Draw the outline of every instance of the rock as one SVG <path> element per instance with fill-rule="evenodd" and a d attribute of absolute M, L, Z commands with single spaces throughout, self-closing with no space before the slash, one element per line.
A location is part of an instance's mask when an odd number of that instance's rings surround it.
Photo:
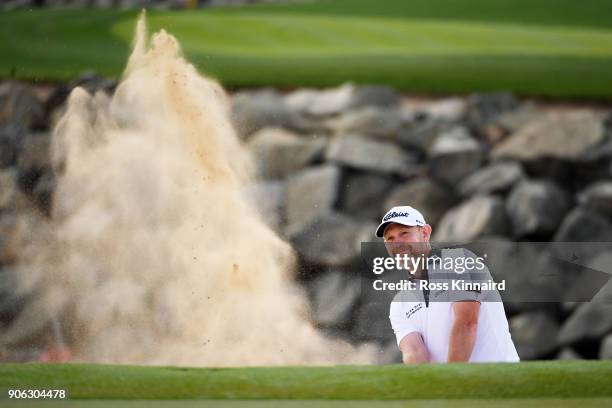
<path fill-rule="evenodd" d="M 511 93 L 497 93 L 475 94 L 469 96 L 467 103 L 467 117 L 472 126 L 480 127 L 493 121 L 502 113 L 514 110 L 520 105 Z"/>
<path fill-rule="evenodd" d="M 546 251 L 547 243 L 516 242 L 504 237 L 488 237 L 467 247 L 474 252 L 486 258 L 485 262 L 496 282 L 506 281 L 506 287 L 502 294 L 506 310 L 514 313 L 533 310 L 542 307 L 542 302 L 557 302 L 563 298 L 564 291 L 563 280 L 556 275 L 551 276 L 550 271 L 556 271 L 554 261 Z"/>
<path fill-rule="evenodd" d="M 299 230 L 318 216 L 331 212 L 335 205 L 338 199 L 339 186 L 341 174 L 340 169 L 336 166 L 328 164 L 309 168 L 293 175 L 287 180 L 287 206 L 286 210 L 287 226 L 286 230 L 287 235 L 291 235 L 294 231 Z"/>
<path fill-rule="evenodd" d="M 428 153 L 430 158 L 429 163 L 429 170 L 431 175 L 437 180 L 450 186 L 454 186 L 479 167 L 484 159 L 484 151 L 477 141 L 473 139 L 465 129 L 460 127 L 455 128 L 437 137 Z"/>
<path fill-rule="evenodd" d="M 288 127 L 293 119 L 290 112 L 279 93 L 270 89 L 263 89 L 255 91 L 241 92 L 234 95 L 231 101 L 232 118 L 235 126 L 240 136 L 246 138 L 256 131 L 266 127 Z"/>
<path fill-rule="evenodd" d="M 15 170 L 12 169 L 8 170 L 0 170 L 0 211 L 6 210 L 12 206 L 16 197 L 17 191 L 17 174 Z"/>
<path fill-rule="evenodd" d="M 604 339 L 601 344 L 600 349 L 599 358 L 603 360 L 611 360 L 612 358 L 612 334 L 608 334 Z"/>
<path fill-rule="evenodd" d="M 109 95 L 113 93 L 118 84 L 116 80 L 104 77 L 93 71 L 85 71 L 79 75 L 79 77 L 66 84 L 62 84 L 54 88 L 50 93 L 44 102 L 44 108 L 48 119 L 52 116 L 52 112 L 61 108 L 72 91 L 76 87 L 80 87 L 87 91 L 89 94 L 93 95 L 98 91 L 102 91 Z"/>
<path fill-rule="evenodd" d="M 377 301 L 363 302 L 356 312 L 355 323 L 352 333 L 352 337 L 359 341 L 367 341 L 390 342 L 395 338 L 388 316 L 389 316 L 390 301 L 385 301 L 381 300 Z"/>
<path fill-rule="evenodd" d="M 410 151 L 413 150 L 422 153 L 427 153 L 436 140 L 438 136 L 452 129 L 452 125 L 432 118 L 425 115 L 417 116 L 411 121 L 405 121 L 399 131 L 396 140 L 399 145 Z"/>
<path fill-rule="evenodd" d="M 522 360 L 532 360 L 544 357 L 553 352 L 558 347 L 554 339 L 559 331 L 559 324 L 544 311 L 535 311 L 521 314 L 510 319 L 510 329 L 515 346 L 519 355 Z"/>
<path fill-rule="evenodd" d="M 594 183 L 588 186 L 579 194 L 578 199 L 579 203 L 592 210 L 599 212 L 600 214 L 612 217 L 612 181 L 599 181 L 601 182 Z"/>
<path fill-rule="evenodd" d="M 355 109 L 366 106 L 373 106 L 387 108 L 395 107 L 399 105 L 401 99 L 400 94 L 391 87 L 375 85 L 362 85 L 355 88 L 350 106 L 351 109 Z"/>
<path fill-rule="evenodd" d="M 18 153 L 21 148 L 21 144 L 23 140 L 23 131 L 17 124 L 8 124 L 0 127 L 0 168 L 4 168 L 12 166 L 16 163 Z"/>
<path fill-rule="evenodd" d="M 529 105 L 501 113 L 494 121 L 484 125 L 479 129 L 482 137 L 488 144 L 493 145 L 498 143 L 510 134 L 515 132 L 530 122 L 541 117 L 542 113 L 537 111 L 533 106 Z"/>
<path fill-rule="evenodd" d="M 364 230 L 374 231 L 377 225 L 373 222 L 367 222 L 334 212 L 319 215 L 309 223 L 293 233 L 290 237 L 294 247 L 305 261 L 311 264 L 332 267 L 341 267 L 357 260 L 360 256 L 361 240 Z"/>
<path fill-rule="evenodd" d="M 561 345 L 569 345 L 578 343 L 585 340 L 597 340 L 609 333 L 612 329 L 612 280 L 609 280 L 593 298 L 590 302 L 582 303 L 564 322 L 558 335 L 558 343 Z"/>
<path fill-rule="evenodd" d="M 506 204 L 506 210 L 512 225 L 513 235 L 517 237 L 532 236 L 547 237 L 554 232 L 570 208 L 571 202 L 568 194 L 556 185 L 548 181 L 523 180 L 516 185 L 509 195 Z"/>
<path fill-rule="evenodd" d="M 327 125 L 334 134 L 359 134 L 376 138 L 385 139 L 392 139 L 396 137 L 402 124 L 403 120 L 399 111 L 395 110 L 390 110 L 372 107 L 368 107 L 346 113 L 339 117 L 328 120 Z"/>
<path fill-rule="evenodd" d="M 567 214 L 554 236 L 553 240 L 559 242 L 612 242 L 612 224 L 604 217 L 594 212 L 577 207 Z"/>
<path fill-rule="evenodd" d="M 395 340 L 390 340 L 380 348 L 376 364 L 401 364 L 403 361 L 402 354 Z"/>
<path fill-rule="evenodd" d="M 393 179 L 385 175 L 373 173 L 354 172 L 347 174 L 345 181 L 342 184 L 342 192 L 340 196 L 339 208 L 345 213 L 359 218 L 374 219 L 378 219 L 381 213 L 380 208 L 380 198 L 386 196 L 394 184 Z"/>
<path fill-rule="evenodd" d="M 557 356 L 557 360 L 582 360 L 583 358 L 576 351 L 569 347 L 566 347 L 561 350 Z"/>
<path fill-rule="evenodd" d="M 352 337 L 358 341 L 391 341 L 391 335 L 388 333 L 393 333 L 388 317 L 385 319 L 389 312 L 389 307 L 381 303 L 369 303 L 360 306 L 356 313 Z"/>
<path fill-rule="evenodd" d="M 577 207 L 567 214 L 553 238 L 555 243 L 551 245 L 551 251 L 556 258 L 562 260 L 571 265 L 585 266 L 594 270 L 606 272 L 608 268 L 606 259 L 603 255 L 612 251 L 612 223 L 597 213 Z M 578 277 L 583 285 L 568 287 L 566 300 L 572 300 L 583 299 L 586 295 L 588 300 L 592 294 L 592 286 L 598 284 L 599 278 L 595 275 L 590 274 L 585 278 Z"/>
<path fill-rule="evenodd" d="M 609 252 L 604 252 L 600 253 L 588 262 L 588 268 L 599 271 L 604 272 L 612 276 L 612 251 L 607 251 Z"/>
<path fill-rule="evenodd" d="M 380 142 L 369 140 L 363 137 L 355 135 L 334 136 L 328 146 L 325 155 L 327 160 L 333 162 L 360 170 L 368 170 L 383 173 L 393 173 L 403 175 L 408 175 L 413 174 L 417 170 L 415 165 L 417 161 L 416 157 L 404 151 L 400 147 L 388 142 Z"/>
<path fill-rule="evenodd" d="M 266 224 L 278 232 L 282 231 L 283 222 L 282 215 L 285 211 L 286 194 L 287 186 L 285 181 L 264 181 L 262 182 L 257 182 L 247 188 L 247 194 L 252 200 L 253 204 L 259 211 Z"/>
<path fill-rule="evenodd" d="M 255 158 L 258 171 L 258 176 L 265 179 L 274 179 L 283 178 L 291 173 L 302 169 L 317 160 L 322 156 L 326 143 L 326 139 L 322 138 L 304 138 L 285 130 L 277 128 L 264 128 L 252 135 L 247 144 L 247 146 Z"/>
<path fill-rule="evenodd" d="M 496 123 L 504 129 L 510 132 L 515 132 L 534 120 L 540 117 L 543 113 L 543 112 L 537 110 L 536 107 L 530 104 L 526 104 L 526 105 L 514 110 L 507 111 L 500 114 L 496 119 Z"/>
<path fill-rule="evenodd" d="M 346 273 L 337 270 L 333 270 L 324 273 L 313 280 L 309 285 L 311 295 L 312 315 L 314 321 L 318 326 L 336 328 L 346 327 L 350 323 L 352 315 L 361 293 L 361 284 L 359 278 L 353 277 Z"/>
<path fill-rule="evenodd" d="M 1 287 L 0 290 L 0 328 L 3 325 L 8 325 L 19 313 L 23 307 L 23 299 L 18 297 L 15 292 L 15 291 L 7 288 Z"/>
<path fill-rule="evenodd" d="M 383 207 L 379 210 L 382 215 L 391 208 L 395 206 L 404 205 L 409 205 L 419 210 L 423 215 L 427 223 L 435 227 L 444 214 L 450 209 L 455 202 L 452 196 L 434 181 L 427 177 L 421 177 L 408 181 L 396 187 L 385 200 Z"/>
<path fill-rule="evenodd" d="M 452 98 L 446 98 L 432 102 L 419 108 L 429 117 L 436 121 L 455 122 L 463 120 L 467 112 L 467 102 L 462 98 L 454 97 Z"/>
<path fill-rule="evenodd" d="M 571 113 L 555 114 L 550 114 L 540 119 L 531 122 L 517 131 L 495 147 L 491 154 L 492 158 L 508 158 L 523 161 L 534 161 L 545 158 L 568 160 L 578 160 L 604 141 L 603 118 L 589 111 L 580 111 Z"/>
<path fill-rule="evenodd" d="M 457 189 L 460 195 L 464 197 L 475 195 L 484 195 L 494 193 L 504 193 L 510 189 L 516 182 L 524 178 L 524 173 L 520 164 L 510 161 L 502 161 L 493 163 L 469 175 L 466 179 L 462 181 Z"/>
<path fill-rule="evenodd" d="M 24 139 L 17 159 L 17 164 L 21 171 L 33 171 L 31 170 L 42 171 L 51 168 L 50 157 L 50 138 L 49 133 L 45 132 L 29 133 Z"/>
<path fill-rule="evenodd" d="M 11 81 L 0 82 L 0 127 L 12 124 L 16 125 L 20 128 L 25 130 L 44 126 L 44 111 L 42 103 L 30 87 L 23 83 Z"/>
<path fill-rule="evenodd" d="M 23 219 L 14 213 L 3 213 L 0 219 L 0 264 L 10 264 L 16 261 L 18 256 L 25 229 L 25 224 Z"/>
<path fill-rule="evenodd" d="M 356 109 L 368 106 L 391 107 L 399 104 L 399 95 L 391 88 L 380 86 L 358 86 L 348 83 L 336 88 L 327 89 L 322 91 L 310 89 L 303 89 L 293 92 L 284 98 L 289 108 L 296 112 L 310 116 L 319 117 L 326 117 L 338 115 L 349 110 Z"/>
<path fill-rule="evenodd" d="M 53 193 L 56 187 L 57 180 L 53 171 L 48 171 L 39 176 L 32 189 L 31 194 L 34 204 L 46 215 L 50 217 L 51 213 Z"/>
<path fill-rule="evenodd" d="M 500 198 L 491 196 L 475 196 L 448 211 L 439 222 L 437 229 L 434 232 L 434 240 L 438 242 L 468 242 L 484 236 L 493 235 L 502 235 L 506 232 L 507 226 L 506 216 L 503 203 Z"/>

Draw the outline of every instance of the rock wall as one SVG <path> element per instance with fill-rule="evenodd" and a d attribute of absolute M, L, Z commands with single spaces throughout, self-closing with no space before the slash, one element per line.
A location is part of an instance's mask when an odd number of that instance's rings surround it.
<path fill-rule="evenodd" d="M 375 341 L 381 345 L 382 361 L 400 361 L 388 319 L 388 303 L 364 300 L 356 265 L 360 262 L 360 242 L 375 240 L 374 230 L 382 214 L 393 205 L 411 205 L 421 210 L 434 230 L 434 241 L 468 241 L 489 237 L 504 242 L 520 241 L 612 243 L 612 117 L 609 106 L 542 105 L 503 93 L 419 100 L 386 87 L 344 85 L 329 90 L 300 89 L 284 93 L 271 88 L 240 91 L 232 96 L 233 123 L 256 159 L 259 180 L 251 187 L 266 221 L 298 250 L 300 270 L 297 276 L 309 292 L 313 319 L 320 329 L 354 342 Z M 37 88 L 24 83 L 2 82 L 0 86 L 0 261 L 5 277 L 18 256 L 18 241 L 27 238 L 21 217 L 25 212 L 48 216 L 56 177 L 49 166 L 49 133 L 71 89 L 78 84 L 91 92 L 100 88 L 112 93 L 116 83 L 89 73 L 69 84 Z M 522 359 L 575 358 L 609 358 L 612 354 L 612 285 L 606 284 L 596 300 L 588 303 L 566 302 L 506 305 L 513 337 Z M 23 300 L 4 286 L 0 292 L 0 324 L 5 324 L 18 314 Z M 589 253 L 601 270 L 612 270 L 612 246 L 598 245 Z M 530 271 L 514 268 L 510 258 L 503 273 L 521 277 Z"/>

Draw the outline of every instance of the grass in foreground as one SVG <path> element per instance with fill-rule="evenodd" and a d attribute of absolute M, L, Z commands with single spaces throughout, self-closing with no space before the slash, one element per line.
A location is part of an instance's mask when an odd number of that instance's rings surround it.
<path fill-rule="evenodd" d="M 605 398 L 612 403 L 612 361 L 574 361 L 568 362 L 551 361 L 513 364 L 467 364 L 408 366 L 397 365 L 383 366 L 287 367 L 277 368 L 196 368 L 120 366 L 83 364 L 50 365 L 30 364 L 0 364 L 0 389 L 66 389 L 71 399 L 117 399 L 124 400 L 211 399 L 234 400 L 268 399 L 283 400 L 405 400 L 470 399 Z"/>
<path fill-rule="evenodd" d="M 364 83 L 381 83 L 412 91 L 452 93 L 497 90 L 507 90 L 527 95 L 600 99 L 612 99 L 612 18 L 612 0 L 595 0 L 579 3 L 572 0 L 501 0 L 493 2 L 486 0 L 392 0 L 382 3 L 374 0 L 330 0 L 311 3 L 174 12 L 151 11 L 148 20 L 151 31 L 166 28 L 180 40 L 187 57 L 203 71 L 216 77 L 229 87 L 271 85 L 292 87 L 296 85 L 329 86 L 349 80 Z M 44 81 L 70 79 L 87 69 L 93 69 L 105 75 L 118 77 L 128 56 L 137 11 L 119 10 L 45 10 L 0 13 L 0 77 L 14 77 Z"/>

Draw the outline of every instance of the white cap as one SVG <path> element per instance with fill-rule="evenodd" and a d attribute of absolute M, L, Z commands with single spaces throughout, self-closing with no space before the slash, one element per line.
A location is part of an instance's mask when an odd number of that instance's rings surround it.
<path fill-rule="evenodd" d="M 392 208 L 385 214 L 376 230 L 376 237 L 383 237 L 384 231 L 389 224 L 396 223 L 408 226 L 422 226 L 426 225 L 423 215 L 417 210 L 409 206 L 397 206 Z"/>

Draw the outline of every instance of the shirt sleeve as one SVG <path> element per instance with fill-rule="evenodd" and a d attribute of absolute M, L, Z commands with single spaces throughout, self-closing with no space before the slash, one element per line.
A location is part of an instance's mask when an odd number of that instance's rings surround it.
<path fill-rule="evenodd" d="M 462 273 L 457 273 L 455 279 L 461 280 L 467 288 L 471 284 L 476 284 L 474 286 L 490 281 L 490 275 L 487 267 L 481 262 L 477 262 L 477 256 L 470 250 L 463 248 L 459 255 L 463 258 L 461 262 L 463 266 Z M 469 288 L 454 290 L 452 294 L 452 302 L 463 301 L 475 301 L 482 302 L 484 299 L 486 290 L 482 290 L 476 287 L 477 288 Z"/>
<path fill-rule="evenodd" d="M 415 312 L 411 315 L 405 312 L 404 302 L 392 301 L 390 307 L 390 314 L 389 316 L 392 328 L 395 334 L 398 346 L 403 338 L 407 335 L 413 332 L 417 332 L 421 333 L 421 331 L 417 321 L 417 316 Z"/>

